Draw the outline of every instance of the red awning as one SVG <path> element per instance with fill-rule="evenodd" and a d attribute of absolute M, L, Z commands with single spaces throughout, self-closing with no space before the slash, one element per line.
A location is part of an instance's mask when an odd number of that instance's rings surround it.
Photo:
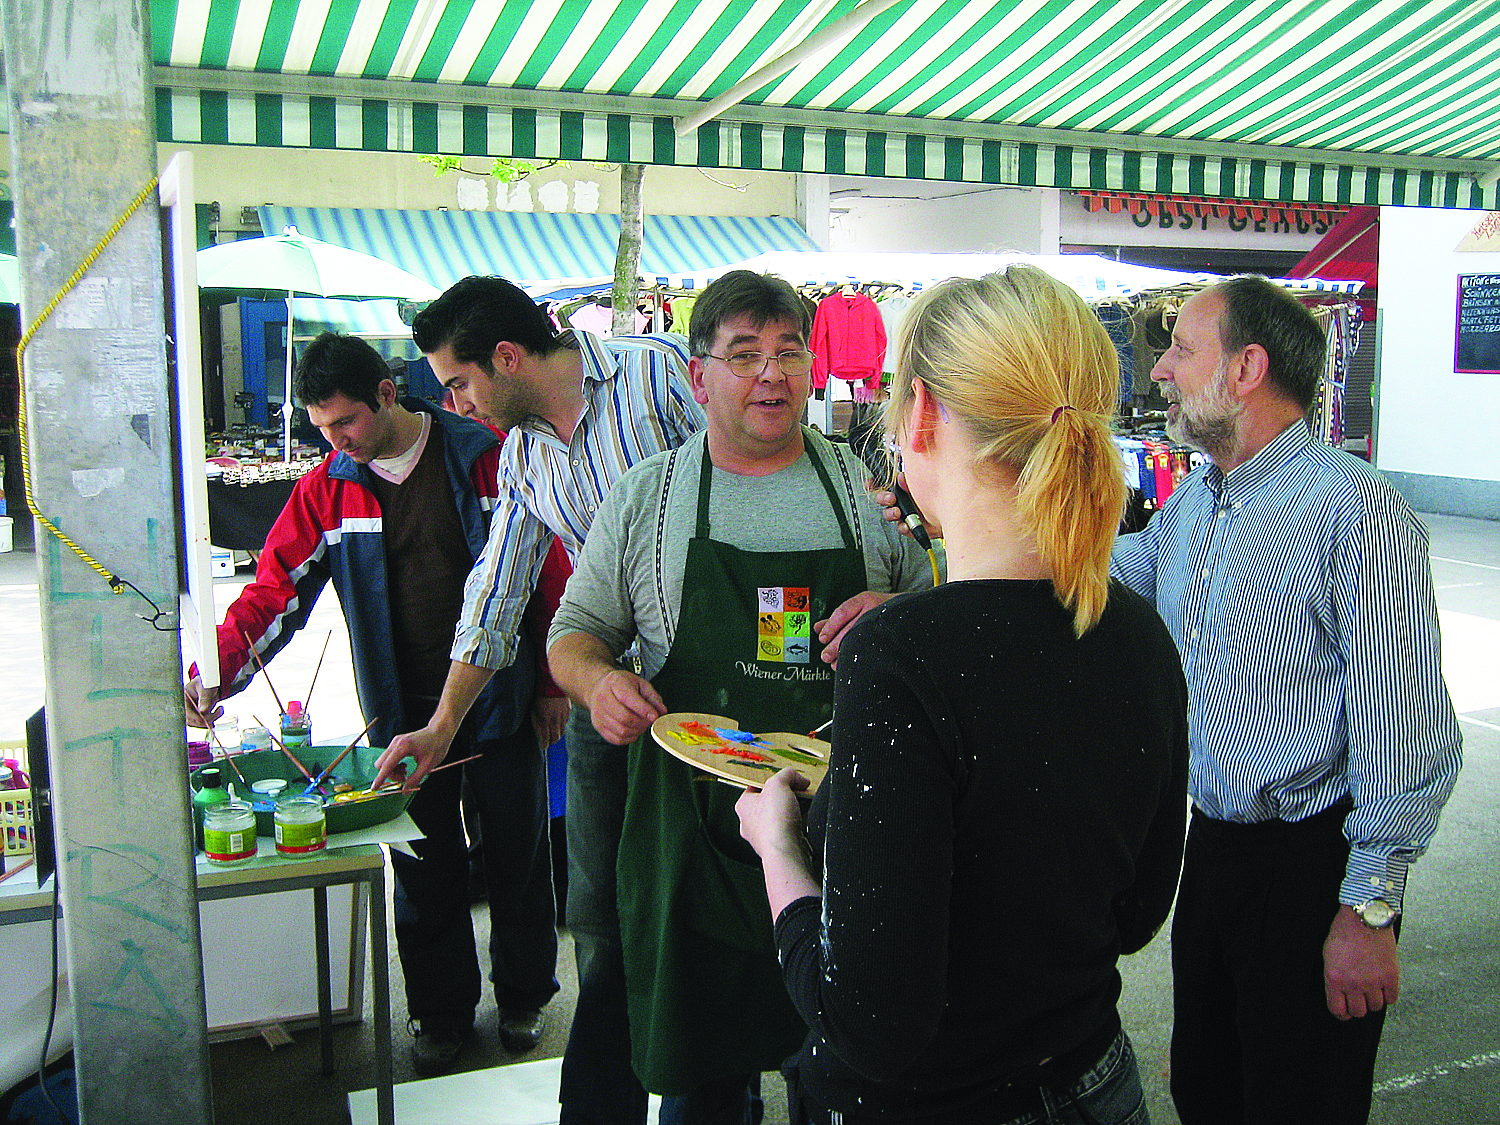
<path fill-rule="evenodd" d="M 1329 280 L 1355 280 L 1363 282 L 1366 293 L 1376 287 L 1378 278 L 1379 207 L 1357 206 L 1352 208 L 1286 276 L 1293 278 L 1316 277 Z"/>

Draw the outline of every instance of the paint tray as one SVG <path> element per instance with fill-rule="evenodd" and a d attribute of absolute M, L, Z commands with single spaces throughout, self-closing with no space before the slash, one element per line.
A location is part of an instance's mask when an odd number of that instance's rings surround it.
<path fill-rule="evenodd" d="M 219 768 L 227 786 L 233 784 L 240 799 L 249 802 L 252 796 L 248 787 L 256 781 L 278 778 L 289 782 L 283 795 L 301 793 L 309 784 L 287 757 L 277 749 L 234 754 L 233 761 L 246 781 L 242 784 L 230 765 L 218 758 L 211 764 Z M 393 820 L 405 811 L 413 794 L 399 791 L 348 804 L 327 803 L 326 808 L 327 831 L 331 834 L 364 829 Z M 376 763 L 384 749 L 358 746 L 340 762 L 333 775 L 323 786 L 324 797 L 332 797 L 334 782 L 347 782 L 359 789 L 366 789 L 378 771 Z M 345 745 L 316 746 L 304 753 L 298 751 L 298 758 L 315 777 L 345 749 Z M 274 836 L 274 812 L 262 798 L 256 810 L 257 831 L 259 836 Z M 191 773 L 191 784 L 194 792 L 201 788 L 201 769 Z"/>

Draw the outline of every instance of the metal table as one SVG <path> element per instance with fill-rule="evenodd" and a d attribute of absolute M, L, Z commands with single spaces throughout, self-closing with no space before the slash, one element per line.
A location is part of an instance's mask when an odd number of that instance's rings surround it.
<path fill-rule="evenodd" d="M 369 844 L 332 849 L 313 859 L 291 859 L 262 855 L 241 868 L 224 868 L 208 865 L 200 856 L 196 867 L 198 900 L 207 901 L 306 889 L 313 890 L 321 1062 L 323 1074 L 333 1074 L 331 979 L 327 887 L 365 882 L 368 888 L 369 952 L 372 972 L 377 1118 L 380 1125 L 394 1125 L 393 1081 L 385 895 L 384 855 L 379 845 Z M 34 876 L 22 875 L 0 884 L 0 926 L 51 918 L 53 908 L 53 891 L 36 887 Z"/>

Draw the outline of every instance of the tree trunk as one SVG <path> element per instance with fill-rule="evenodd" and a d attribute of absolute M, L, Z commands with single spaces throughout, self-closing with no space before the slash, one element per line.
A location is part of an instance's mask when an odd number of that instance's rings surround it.
<path fill-rule="evenodd" d="M 617 335 L 634 333 L 639 286 L 639 264 L 643 233 L 644 204 L 643 185 L 645 165 L 622 163 L 620 172 L 621 194 L 621 230 L 615 267 L 613 293 L 613 333 Z"/>

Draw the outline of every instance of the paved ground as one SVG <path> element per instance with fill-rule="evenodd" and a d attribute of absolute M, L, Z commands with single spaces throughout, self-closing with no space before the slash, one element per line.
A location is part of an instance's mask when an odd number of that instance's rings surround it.
<path fill-rule="evenodd" d="M 1495 870 L 1500 854 L 1500 523 L 1496 523 L 1428 516 L 1444 632 L 1445 672 L 1466 736 L 1466 765 L 1433 849 L 1415 868 L 1409 889 L 1403 944 L 1403 997 L 1387 1025 L 1378 1071 L 1374 1123 L 1387 1125 L 1500 1125 L 1500 927 Z M 217 1121 L 222 1125 L 289 1125 L 346 1121 L 345 1093 L 370 1085 L 372 1072 L 368 1026 L 340 1029 L 336 1036 L 340 1069 L 329 1079 L 317 1075 L 315 1035 L 305 1033 L 273 1054 L 259 1039 L 219 1045 L 212 1049 Z M 0 556 L 0 740 L 21 738 L 23 719 L 41 703 L 43 689 L 33 554 L 19 551 Z M 332 596 L 318 607 L 307 630 L 272 664 L 271 673 L 284 699 L 304 694 L 326 636 L 333 634 L 313 698 L 314 724 L 329 736 L 360 729 L 342 624 Z M 1176 1125 L 1164 1079 L 1170 1004 L 1167 940 L 1163 937 L 1125 964 L 1124 1019 L 1138 1046 L 1154 1121 Z M 549 1010 L 552 1025 L 535 1058 L 560 1055 L 576 989 L 570 971 L 571 948 L 565 941 L 560 975 L 564 989 Z M 463 1057 L 463 1068 L 500 1065 L 513 1060 L 498 1046 L 491 1007 L 481 1010 L 479 1035 Z M 400 1030 L 405 1022 L 398 965 L 393 958 L 392 975 L 397 1081 L 413 1077 Z M 274 715 L 269 692 L 257 685 L 234 708 L 235 715 Z M 767 1122 L 776 1125 L 787 1120 L 772 1083 Z M 221 603 L 226 605 L 244 579 L 219 582 Z M 481 930 L 487 923 L 482 905 L 474 911 Z"/>

